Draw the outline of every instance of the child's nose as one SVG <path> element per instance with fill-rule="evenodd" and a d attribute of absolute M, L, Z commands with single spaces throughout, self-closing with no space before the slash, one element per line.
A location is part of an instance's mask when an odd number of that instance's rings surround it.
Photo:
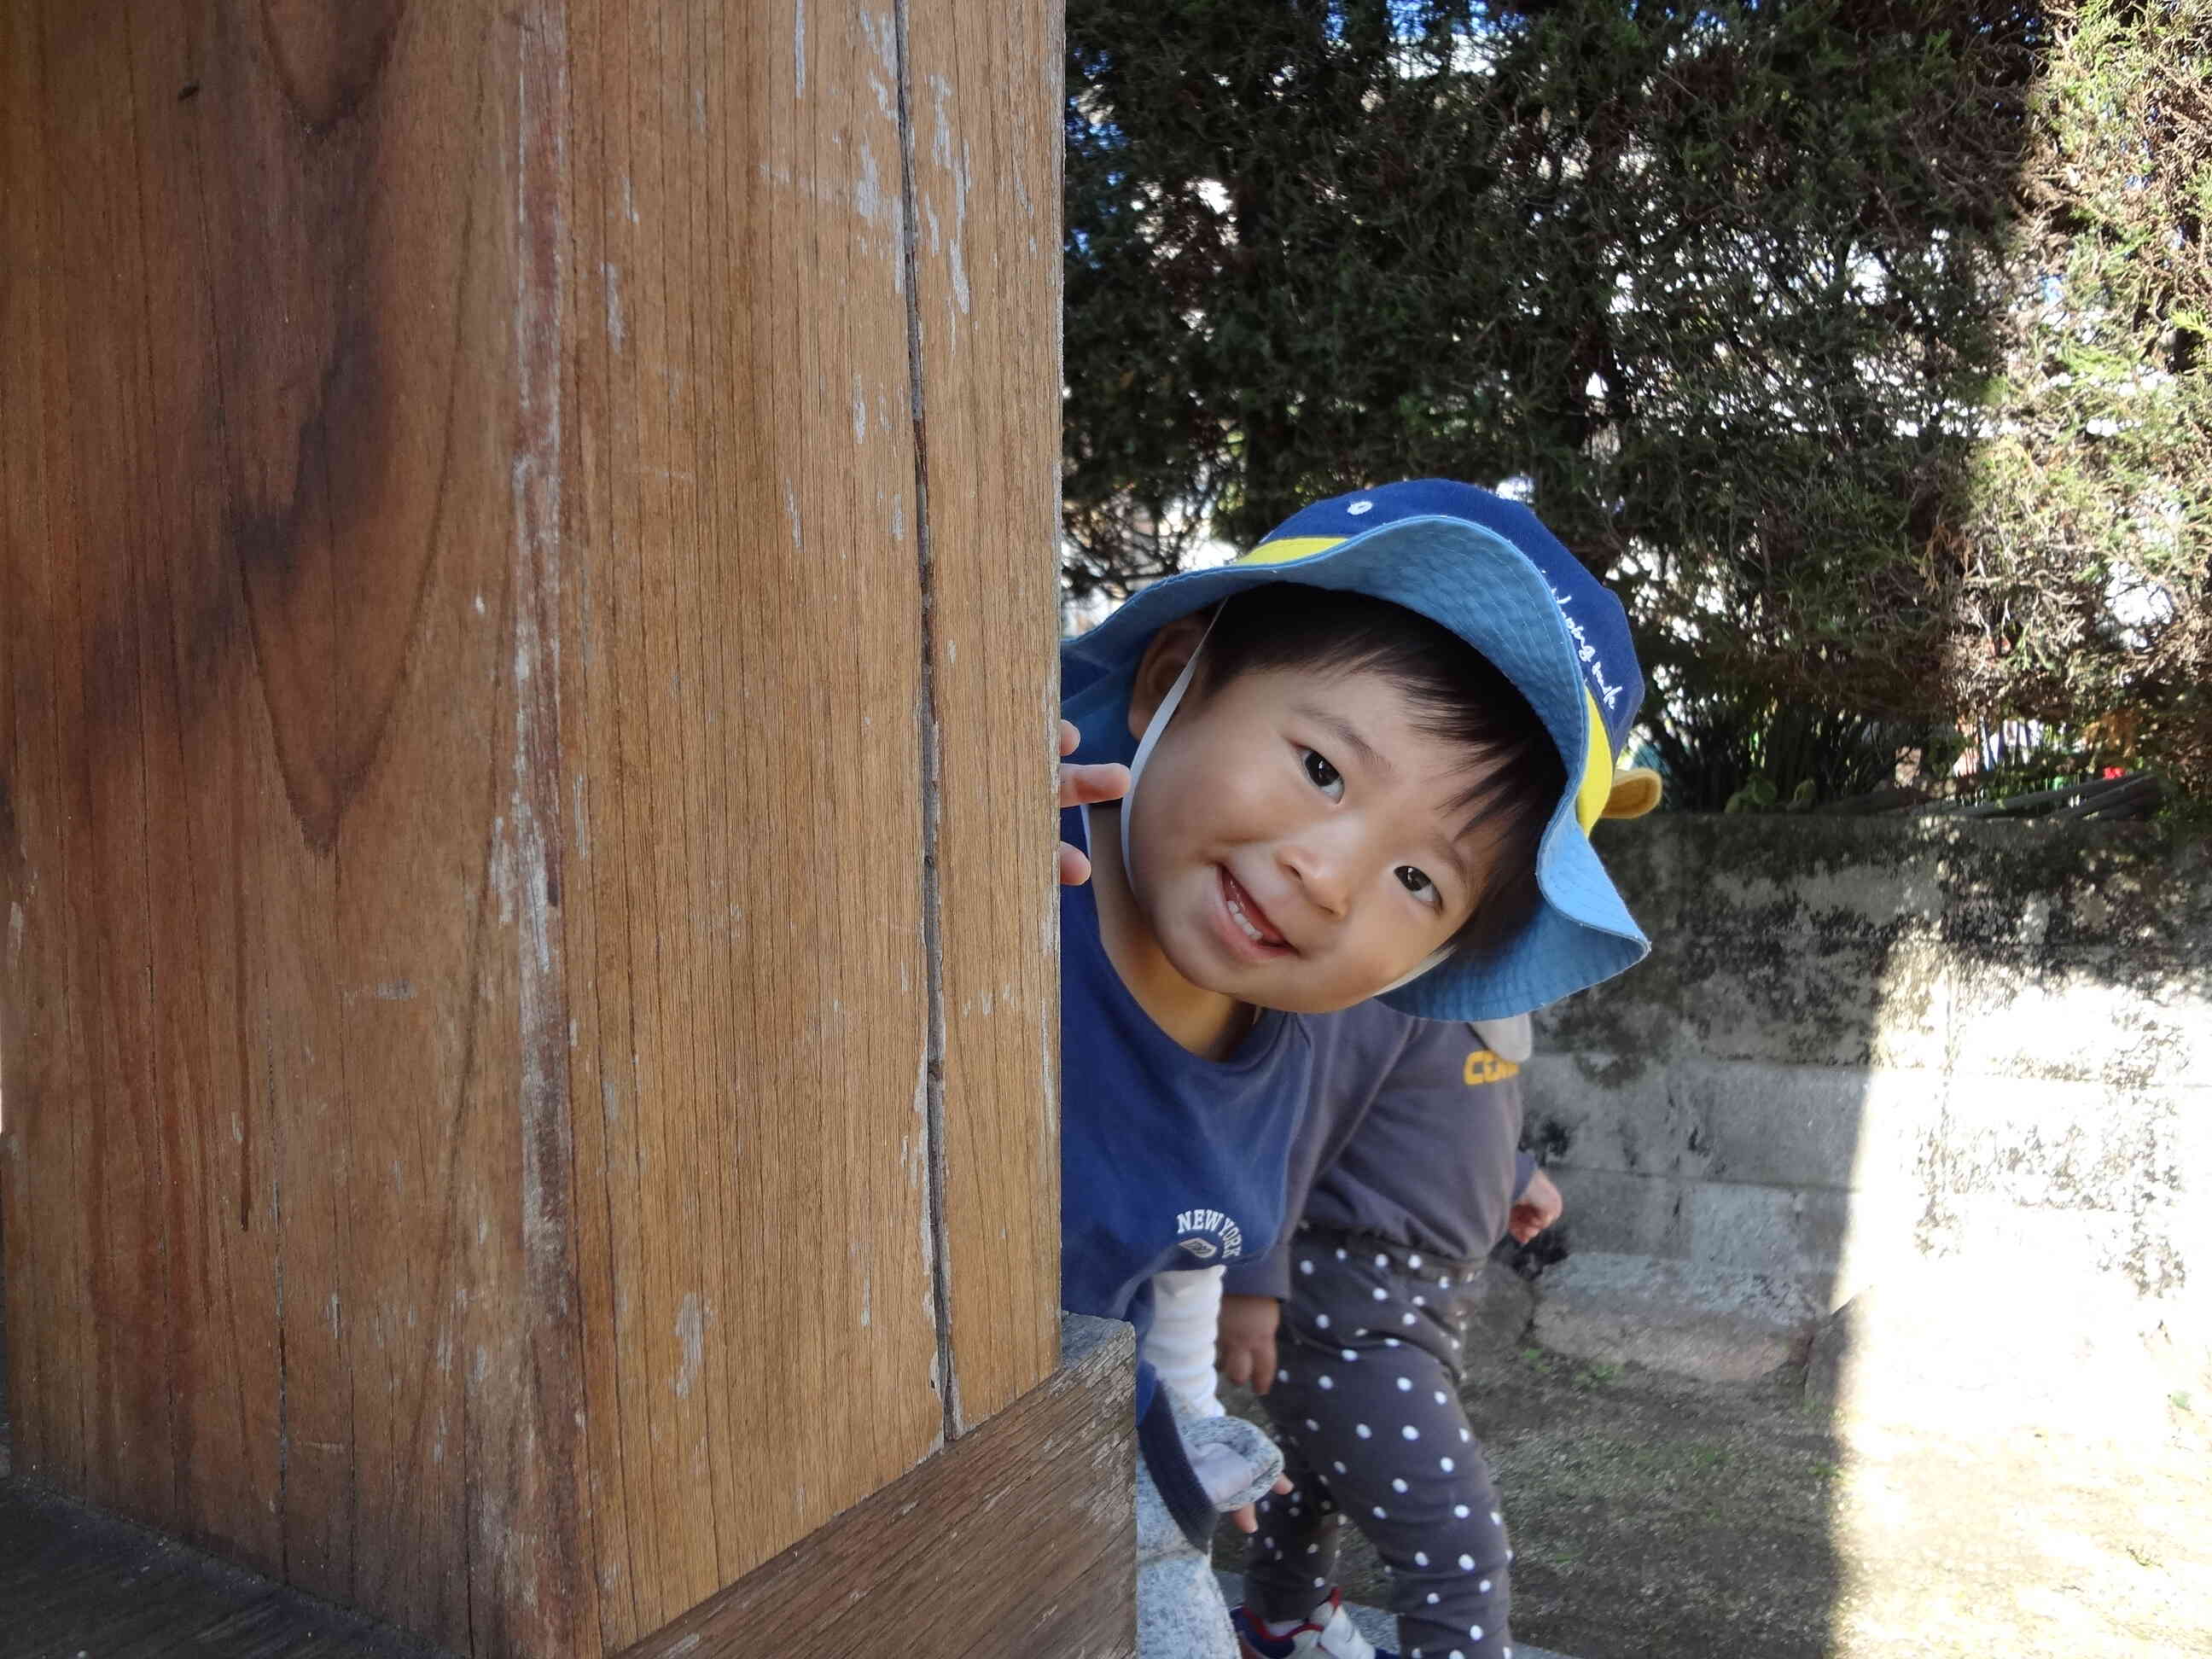
<path fill-rule="evenodd" d="M 1312 905 L 1331 916 L 1342 916 L 1357 883 L 1359 853 L 1355 838 L 1345 833 L 1343 825 L 1325 823 L 1311 826 L 1304 833 L 1279 842 L 1278 856 L 1282 866 Z"/>

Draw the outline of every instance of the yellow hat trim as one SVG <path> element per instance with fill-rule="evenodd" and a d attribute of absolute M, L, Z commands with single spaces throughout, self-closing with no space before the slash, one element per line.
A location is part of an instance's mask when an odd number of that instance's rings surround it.
<path fill-rule="evenodd" d="M 1265 543 L 1230 562 L 1238 566 L 1261 566 L 1291 562 L 1339 545 L 1347 538 L 1340 537 L 1301 537 L 1283 538 Z"/>
<path fill-rule="evenodd" d="M 1654 810 L 1661 804 L 1663 783 L 1657 771 L 1644 768 L 1632 768 L 1621 770 L 1614 779 L 1602 816 L 1615 819 L 1638 817 Z"/>
<path fill-rule="evenodd" d="M 1576 795 L 1576 816 L 1585 834 L 1603 814 L 1613 788 L 1613 761 L 1601 711 L 1594 697 L 1585 690 L 1587 723 L 1586 756 Z"/>

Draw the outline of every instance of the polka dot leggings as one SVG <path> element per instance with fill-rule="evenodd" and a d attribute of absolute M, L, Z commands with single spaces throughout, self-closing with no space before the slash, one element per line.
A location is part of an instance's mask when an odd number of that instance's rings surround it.
<path fill-rule="evenodd" d="M 1458 1398 L 1463 1322 L 1478 1266 L 1443 1261 L 1371 1240 L 1305 1229 L 1292 1242 L 1292 1297 L 1285 1309 L 1276 1382 L 1263 1400 L 1296 1490 L 1261 1500 L 1245 1565 L 1247 1607 L 1266 1620 L 1304 1618 L 1334 1584 L 1340 1522 L 1348 1515 L 1374 1544 L 1392 1577 L 1401 1648 L 1409 1659 L 1510 1659 L 1509 1564 L 1511 1559 L 1495 1487 Z"/>

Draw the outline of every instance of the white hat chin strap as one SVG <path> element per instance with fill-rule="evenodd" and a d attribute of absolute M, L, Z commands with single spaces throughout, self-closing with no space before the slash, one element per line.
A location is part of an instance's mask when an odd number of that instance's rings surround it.
<path fill-rule="evenodd" d="M 1135 793 L 1143 772 L 1158 742 L 1182 700 L 1196 671 L 1206 644 L 1226 601 L 1217 606 L 1204 634 L 1148 722 L 1129 765 L 1130 781 L 1121 804 L 1119 818 L 1123 880 L 1134 880 L 1130 838 Z M 1449 945 L 1437 950 L 1406 973 L 1374 994 L 1377 997 L 1402 987 L 1445 962 L 1450 955 Z"/>
<path fill-rule="evenodd" d="M 1159 738 L 1180 704 L 1194 677 L 1206 644 L 1226 601 L 1217 606 L 1203 635 L 1148 722 L 1129 765 L 1130 781 L 1121 804 L 1119 817 L 1123 880 L 1133 881 L 1130 839 L 1134 797 L 1139 781 Z"/>

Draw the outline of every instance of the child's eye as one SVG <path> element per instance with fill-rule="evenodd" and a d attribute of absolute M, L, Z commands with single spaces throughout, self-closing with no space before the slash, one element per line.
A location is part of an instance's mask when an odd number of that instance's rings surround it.
<path fill-rule="evenodd" d="M 1419 868 L 1410 866 L 1401 866 L 1394 872 L 1406 890 L 1430 904 L 1441 904 L 1441 896 L 1432 881 Z"/>
<path fill-rule="evenodd" d="M 1309 779 L 1333 799 L 1340 798 L 1343 791 L 1343 781 L 1340 775 L 1325 758 L 1311 750 L 1302 750 L 1303 763 Z"/>

